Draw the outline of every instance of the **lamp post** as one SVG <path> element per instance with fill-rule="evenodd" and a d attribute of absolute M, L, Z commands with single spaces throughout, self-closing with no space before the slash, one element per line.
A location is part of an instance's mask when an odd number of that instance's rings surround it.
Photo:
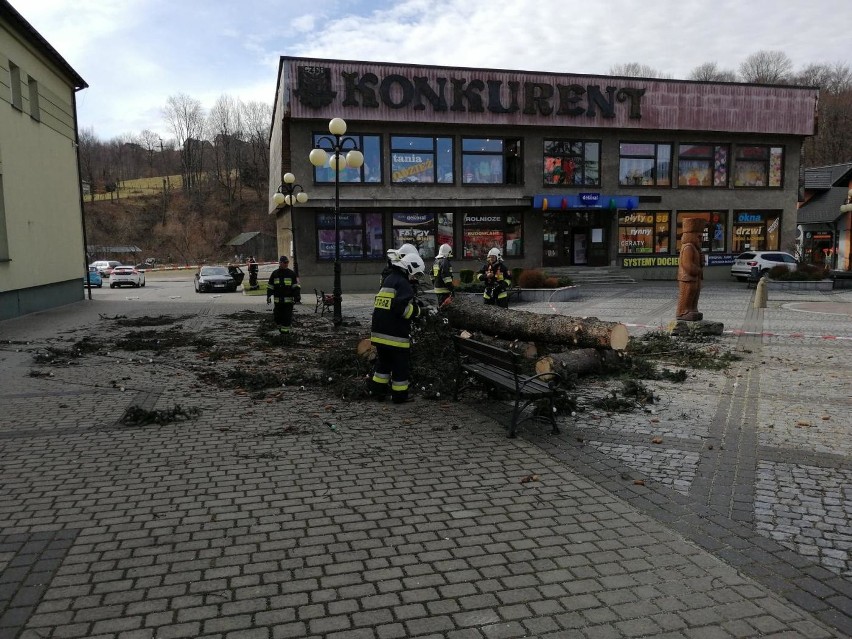
<path fill-rule="evenodd" d="M 299 273 L 298 268 L 297 254 L 295 232 L 295 207 L 296 203 L 302 204 L 308 201 L 308 196 L 301 185 L 295 183 L 296 178 L 293 173 L 288 172 L 284 174 L 282 184 L 278 187 L 277 192 L 272 196 L 272 200 L 276 208 L 285 205 L 290 206 L 291 224 L 290 228 L 293 251 L 293 270 L 297 277 Z"/>
<path fill-rule="evenodd" d="M 316 167 L 323 167 L 327 162 L 334 174 L 335 195 L 334 206 L 334 221 L 335 243 L 333 296 L 334 300 L 333 322 L 335 327 L 339 327 L 342 323 L 342 311 L 341 304 L 342 300 L 341 279 L 339 221 L 340 208 L 339 197 L 340 171 L 348 167 L 359 168 L 364 163 L 364 156 L 358 148 L 357 142 L 354 138 L 345 136 L 347 126 L 344 120 L 340 118 L 333 118 L 328 125 L 330 136 L 321 136 L 316 143 L 316 147 L 309 153 L 309 161 Z"/>

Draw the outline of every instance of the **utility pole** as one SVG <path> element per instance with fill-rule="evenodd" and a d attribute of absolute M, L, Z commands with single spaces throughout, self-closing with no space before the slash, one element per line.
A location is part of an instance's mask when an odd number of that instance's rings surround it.
<path fill-rule="evenodd" d="M 163 191 L 163 204 L 162 223 L 164 226 L 166 222 L 167 202 L 167 183 L 166 176 L 162 175 Z M 164 152 L 162 138 L 159 138 L 160 148 L 161 153 L 160 158 L 160 169 L 163 174 L 165 173 Z"/>

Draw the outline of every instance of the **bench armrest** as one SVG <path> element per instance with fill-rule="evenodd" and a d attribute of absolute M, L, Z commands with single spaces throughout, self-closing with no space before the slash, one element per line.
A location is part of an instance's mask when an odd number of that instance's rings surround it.
<path fill-rule="evenodd" d="M 562 381 L 562 376 L 557 372 L 550 372 L 548 373 L 544 373 L 529 377 L 521 383 L 521 387 L 535 380 L 539 380 L 543 381 L 552 389 L 558 387 Z"/>

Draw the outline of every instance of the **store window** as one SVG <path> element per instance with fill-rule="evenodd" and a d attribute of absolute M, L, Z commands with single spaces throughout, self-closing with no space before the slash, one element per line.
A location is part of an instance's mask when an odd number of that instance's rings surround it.
<path fill-rule="evenodd" d="M 364 155 L 364 164 L 358 168 L 346 168 L 340 172 L 339 182 L 344 183 L 378 183 L 382 181 L 381 169 L 382 165 L 381 152 L 381 138 L 377 135 L 348 135 L 344 136 L 355 140 L 358 148 Z M 314 182 L 319 183 L 334 183 L 335 179 L 334 173 L 326 160 L 324 167 L 314 167 Z M 327 141 L 320 141 L 322 137 L 329 138 L 328 134 L 315 134 L 313 136 L 314 149 L 318 146 L 327 150 L 329 146 Z M 349 150 L 351 144 L 347 144 L 346 149 Z M 329 153 L 329 159 L 333 156 Z"/>
<path fill-rule="evenodd" d="M 681 144 L 679 148 L 678 163 L 678 185 L 682 187 L 728 187 L 728 165 L 729 149 L 727 145 L 698 144 Z"/>
<path fill-rule="evenodd" d="M 382 218 L 382 213 L 340 213 L 338 220 L 339 248 L 340 260 L 380 259 L 385 257 L 384 250 Z M 317 238 L 317 255 L 319 261 L 331 261 L 335 259 L 335 234 L 334 213 L 319 213 L 316 218 Z"/>
<path fill-rule="evenodd" d="M 544 141 L 544 184 L 600 186 L 600 141 L 593 141 L 553 139 Z"/>
<path fill-rule="evenodd" d="M 507 184 L 518 185 L 523 183 L 523 177 L 521 151 L 521 141 L 517 139 L 489 138 L 462 138 L 462 178 L 463 184 Z"/>
<path fill-rule="evenodd" d="M 671 167 L 672 145 L 659 143 L 620 143 L 619 184 L 623 186 L 671 186 Z"/>
<path fill-rule="evenodd" d="M 440 245 L 446 243 L 453 247 L 453 213 L 394 212 L 392 218 L 392 243 L 394 248 L 398 248 L 405 243 L 413 244 L 424 259 L 434 258 Z"/>
<path fill-rule="evenodd" d="M 679 253 L 681 246 L 681 238 L 683 230 L 683 220 L 687 218 L 701 218 L 705 223 L 701 239 L 701 252 L 725 252 L 726 248 L 727 212 L 723 211 L 682 211 L 677 214 L 676 239 L 676 249 Z"/>
<path fill-rule="evenodd" d="M 667 211 L 623 211 L 618 214 L 619 245 L 618 252 L 622 254 L 665 254 L 669 252 L 669 245 L 671 213 Z"/>
<path fill-rule="evenodd" d="M 521 257 L 523 253 L 522 220 L 520 214 L 476 213 L 478 214 L 465 214 L 463 224 L 463 257 L 467 259 L 484 260 L 489 250 L 494 247 L 501 249 L 504 257 Z"/>
<path fill-rule="evenodd" d="M 391 136 L 391 182 L 397 184 L 420 184 L 429 183 L 450 184 L 454 183 L 453 158 L 453 138 L 447 137 Z"/>
<path fill-rule="evenodd" d="M 735 211 L 733 223 L 733 240 L 732 252 L 736 254 L 750 250 L 780 250 L 780 225 L 781 213 L 777 211 Z"/>
<path fill-rule="evenodd" d="M 769 146 L 737 146 L 735 152 L 734 187 L 755 187 L 778 188 L 782 187 L 784 151 L 783 147 Z"/>

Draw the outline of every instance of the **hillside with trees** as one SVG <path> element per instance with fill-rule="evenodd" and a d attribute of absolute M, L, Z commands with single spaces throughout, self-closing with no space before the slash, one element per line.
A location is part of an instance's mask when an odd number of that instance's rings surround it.
<path fill-rule="evenodd" d="M 162 117 L 174 137 L 166 140 L 152 131 L 123 135 L 106 142 L 99 140 L 93 129 L 81 129 L 79 144 L 88 244 L 98 246 L 138 246 L 142 251 L 139 257 L 181 263 L 226 259 L 232 257 L 224 243 L 240 233 L 255 230 L 275 235 L 275 220 L 268 213 L 269 130 L 272 118 L 270 105 L 255 102 L 243 103 L 229 96 L 221 96 L 206 114 L 199 101 L 184 94 L 169 97 Z"/>

